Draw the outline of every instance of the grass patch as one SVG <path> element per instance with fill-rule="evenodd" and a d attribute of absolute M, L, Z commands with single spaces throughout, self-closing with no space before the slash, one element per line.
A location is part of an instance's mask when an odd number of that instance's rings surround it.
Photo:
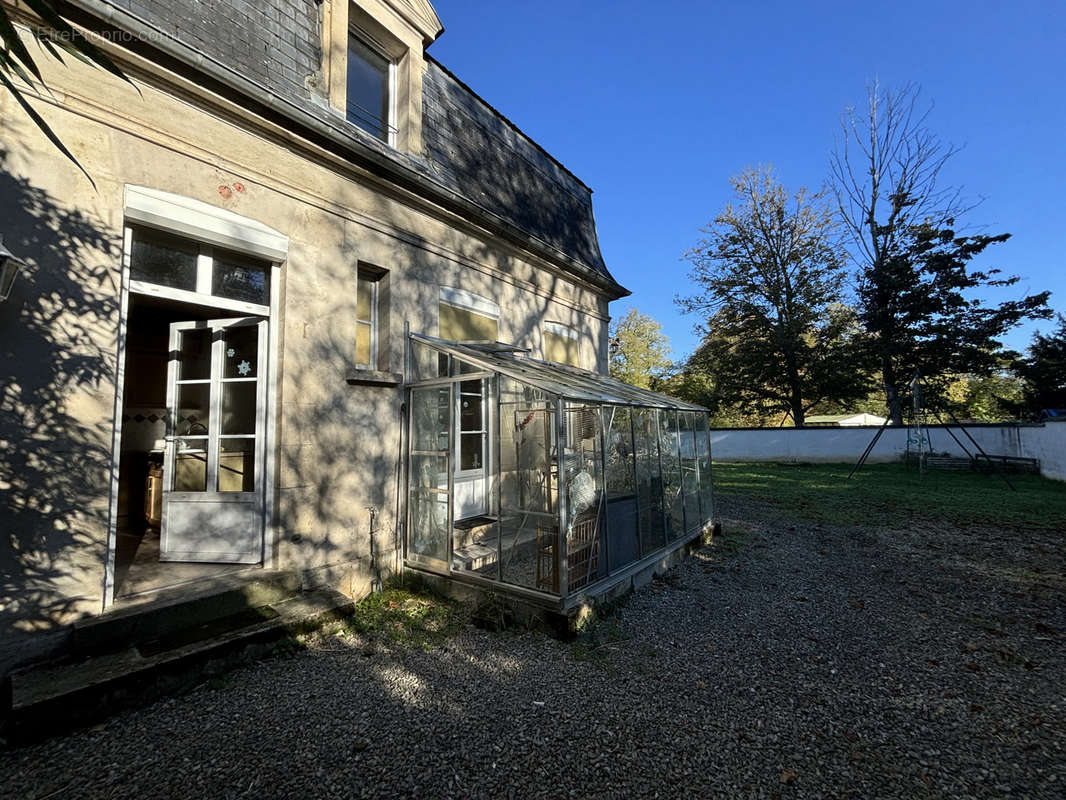
<path fill-rule="evenodd" d="M 410 646 L 427 650 L 436 647 L 455 634 L 466 624 L 468 617 L 467 609 L 455 601 L 435 594 L 422 587 L 412 588 L 398 585 L 370 595 L 357 604 L 354 613 L 345 626 L 349 631 L 367 636 L 379 637 L 392 644 Z"/>
<path fill-rule="evenodd" d="M 850 481 L 846 480 L 853 464 L 794 465 L 758 463 L 714 463 L 714 490 L 723 497 L 748 497 L 774 505 L 797 516 L 832 524 L 886 526 L 905 524 L 910 519 L 942 520 L 963 526 L 991 526 L 1062 530 L 1066 514 L 1066 488 L 1062 483 L 1033 475 L 1009 475 L 1017 491 L 1011 491 L 1000 476 L 977 473 L 932 470 L 921 477 L 916 469 L 900 464 L 866 464 Z"/>

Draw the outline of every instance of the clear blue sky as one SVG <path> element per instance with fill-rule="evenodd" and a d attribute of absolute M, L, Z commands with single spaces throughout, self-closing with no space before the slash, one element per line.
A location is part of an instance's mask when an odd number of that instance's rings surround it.
<path fill-rule="evenodd" d="M 700 230 L 730 198 L 728 178 L 748 164 L 772 163 L 787 187 L 821 186 L 843 108 L 863 103 L 866 81 L 875 77 L 890 87 L 916 81 L 935 106 L 928 125 L 946 141 L 964 148 L 947 167 L 947 180 L 986 200 L 966 220 L 992 233 L 1011 232 L 1012 239 L 987 251 L 978 266 L 998 266 L 1024 279 L 999 298 L 1050 288 L 1053 307 L 1066 314 L 1066 4 L 1063 0 L 862 3 L 846 2 L 728 2 L 540 0 L 534 3 L 434 0 L 446 31 L 429 51 L 592 187 L 600 242 L 608 267 L 634 295 L 610 306 L 616 318 L 634 306 L 660 320 L 679 359 L 695 347 L 694 320 L 677 312 L 672 297 L 692 291 L 681 254 L 696 243 Z M 1033 329 L 1050 330 L 1051 322 L 1040 322 L 1008 336 L 1009 346 L 1025 347 Z"/>

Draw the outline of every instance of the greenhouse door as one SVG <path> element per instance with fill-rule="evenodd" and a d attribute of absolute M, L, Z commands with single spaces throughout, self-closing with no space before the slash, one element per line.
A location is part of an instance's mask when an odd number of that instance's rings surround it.
<path fill-rule="evenodd" d="M 446 572 L 450 561 L 452 432 L 452 385 L 411 389 L 410 400 L 408 494 L 407 557 L 412 562 Z"/>
<path fill-rule="evenodd" d="M 488 510 L 488 497 L 487 464 L 489 460 L 487 399 L 488 379 L 479 378 L 460 382 L 456 396 L 456 439 L 454 451 L 455 467 L 453 490 L 454 521 L 469 519 L 486 514 Z"/>

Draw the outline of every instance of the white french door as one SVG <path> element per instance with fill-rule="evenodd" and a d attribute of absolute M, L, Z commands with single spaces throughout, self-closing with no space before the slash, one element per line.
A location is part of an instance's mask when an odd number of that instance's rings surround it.
<path fill-rule="evenodd" d="M 264 447 L 267 394 L 267 320 L 253 317 L 173 323 L 170 327 L 167 403 L 168 417 L 164 467 L 160 561 L 244 563 L 259 563 L 263 556 Z"/>

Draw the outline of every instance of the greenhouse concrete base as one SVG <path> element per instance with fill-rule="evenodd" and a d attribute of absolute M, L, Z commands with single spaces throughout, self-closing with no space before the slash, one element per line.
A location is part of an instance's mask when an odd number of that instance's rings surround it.
<path fill-rule="evenodd" d="M 714 534 L 720 533 L 720 523 L 708 523 L 701 531 L 683 540 L 672 550 L 652 555 L 570 597 L 565 607 L 557 600 L 503 584 L 474 580 L 463 574 L 444 576 L 407 565 L 406 570 L 442 594 L 473 606 L 475 623 L 491 629 L 521 628 L 537 630 L 562 640 L 574 639 L 597 616 L 623 600 L 629 593 L 646 585 L 668 571 L 701 547 L 712 542 Z"/>

